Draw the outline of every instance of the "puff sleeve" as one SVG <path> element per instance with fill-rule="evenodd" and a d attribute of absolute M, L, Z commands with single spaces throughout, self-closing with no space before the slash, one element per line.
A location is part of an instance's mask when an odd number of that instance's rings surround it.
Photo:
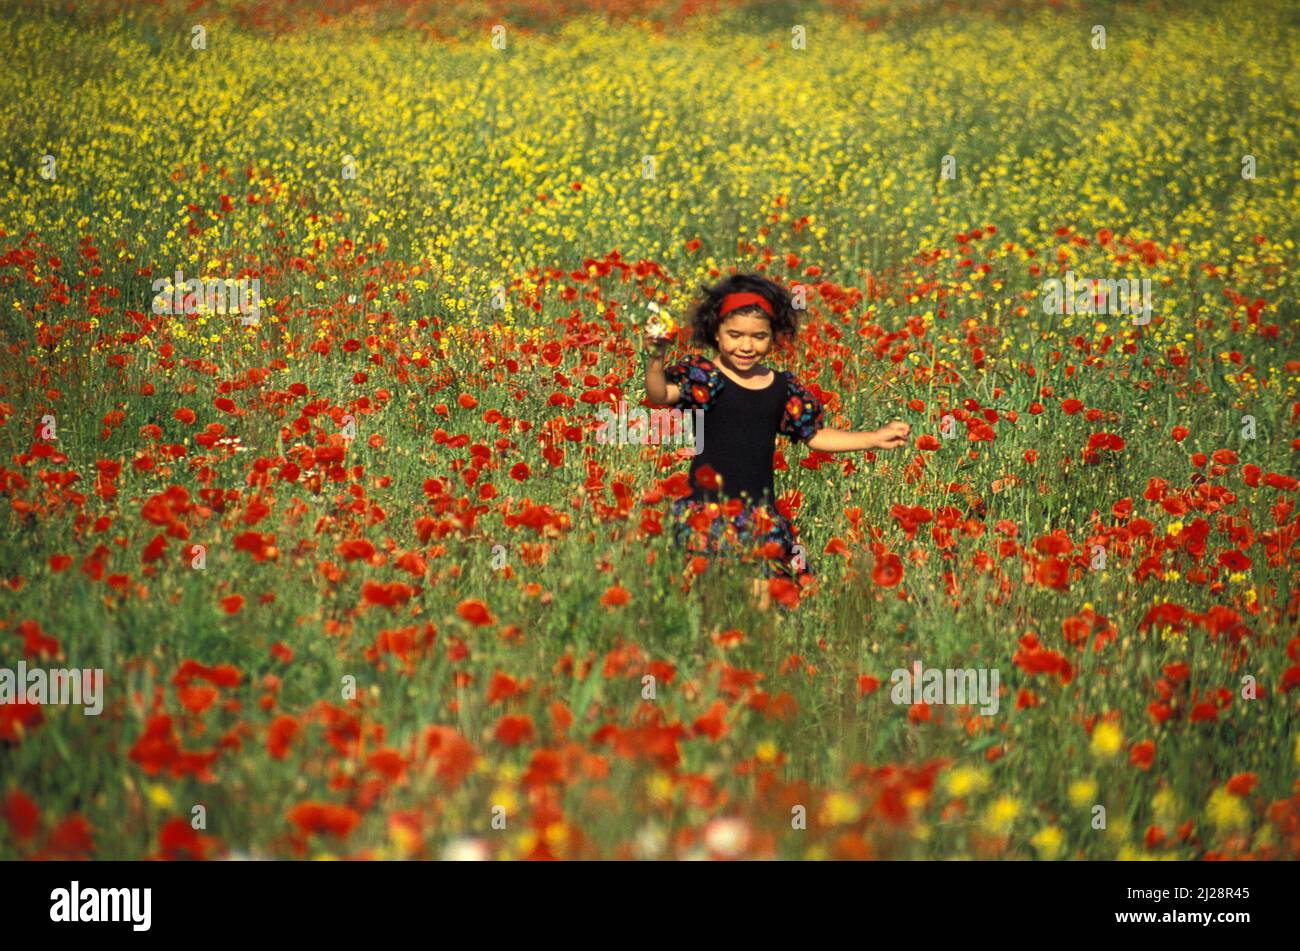
<path fill-rule="evenodd" d="M 668 382 L 679 386 L 680 394 L 676 407 L 684 409 L 698 408 L 706 411 L 715 403 L 724 383 L 722 372 L 709 360 L 697 355 L 688 355 L 683 361 L 665 369 L 665 377 Z"/>
<path fill-rule="evenodd" d="M 786 372 L 787 392 L 787 400 L 778 432 L 794 440 L 805 442 L 813 437 L 820 429 L 824 428 L 824 409 L 821 403 L 793 374 Z"/>

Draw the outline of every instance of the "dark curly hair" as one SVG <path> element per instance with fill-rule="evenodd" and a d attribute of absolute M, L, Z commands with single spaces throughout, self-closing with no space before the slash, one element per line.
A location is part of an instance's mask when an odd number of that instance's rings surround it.
<path fill-rule="evenodd" d="M 729 276 L 713 286 L 701 285 L 701 297 L 688 310 L 688 320 L 692 327 L 692 342 L 718 349 L 717 336 L 720 323 L 719 311 L 723 298 L 730 294 L 749 292 L 761 294 L 772 306 L 773 312 L 770 321 L 774 342 L 791 339 L 797 335 L 798 321 L 790 293 L 785 287 L 761 275 L 749 273 L 740 273 Z M 730 311 L 728 317 L 746 314 L 768 317 L 756 304 Z"/>

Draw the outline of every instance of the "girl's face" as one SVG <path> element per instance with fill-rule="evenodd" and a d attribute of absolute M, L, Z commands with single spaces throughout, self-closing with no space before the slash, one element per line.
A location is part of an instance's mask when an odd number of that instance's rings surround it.
<path fill-rule="evenodd" d="M 773 339 L 770 321 L 765 315 L 757 311 L 730 313 L 719 325 L 717 335 L 718 350 L 721 361 L 734 371 L 743 374 L 753 369 L 772 347 Z"/>

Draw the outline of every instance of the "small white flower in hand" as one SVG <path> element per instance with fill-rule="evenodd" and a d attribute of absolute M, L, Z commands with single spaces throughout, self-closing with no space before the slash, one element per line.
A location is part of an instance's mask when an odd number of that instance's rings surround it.
<path fill-rule="evenodd" d="M 675 323 L 669 313 L 659 307 L 657 303 L 650 301 L 647 306 L 654 316 L 646 321 L 644 328 L 647 335 L 656 339 L 667 337 L 675 329 Z"/>

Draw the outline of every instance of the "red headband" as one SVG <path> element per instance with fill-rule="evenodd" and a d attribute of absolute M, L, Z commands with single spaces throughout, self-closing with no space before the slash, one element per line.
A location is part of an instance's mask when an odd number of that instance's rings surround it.
<path fill-rule="evenodd" d="M 766 313 L 769 317 L 773 317 L 773 308 L 767 299 L 758 293 L 748 292 L 732 293 L 725 296 L 722 301 L 719 311 L 719 317 L 725 317 L 729 312 L 752 305 L 756 305 Z"/>

